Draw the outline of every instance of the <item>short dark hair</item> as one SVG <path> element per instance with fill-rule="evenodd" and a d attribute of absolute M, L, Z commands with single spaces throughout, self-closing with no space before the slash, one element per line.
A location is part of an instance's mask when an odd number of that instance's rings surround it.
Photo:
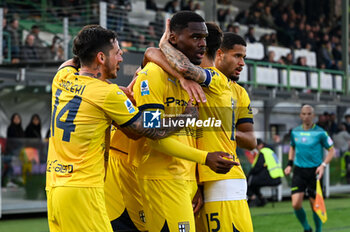
<path fill-rule="evenodd" d="M 234 33 L 230 32 L 225 32 L 223 37 L 223 41 L 220 48 L 223 50 L 228 50 L 233 49 L 234 46 L 237 45 L 247 46 L 246 41 L 240 36 Z"/>
<path fill-rule="evenodd" d="M 191 11 L 180 11 L 176 13 L 175 13 L 171 19 L 170 22 L 170 31 L 178 32 L 188 27 L 188 23 L 191 22 L 205 22 L 205 20 L 199 15 Z"/>
<path fill-rule="evenodd" d="M 90 65 L 93 61 L 98 52 L 102 52 L 108 56 L 109 52 L 113 47 L 113 42 L 117 40 L 117 35 L 115 31 L 105 29 L 98 25 L 87 25 L 82 28 L 74 39 L 73 46 L 73 54 L 79 57 L 79 59 L 82 65 Z"/>
<path fill-rule="evenodd" d="M 207 55 L 209 58 L 214 60 L 217 51 L 220 47 L 222 42 L 223 34 L 223 33 L 219 26 L 216 24 L 212 22 L 207 22 L 206 24 L 208 32 L 208 36 L 206 37 L 207 51 Z"/>

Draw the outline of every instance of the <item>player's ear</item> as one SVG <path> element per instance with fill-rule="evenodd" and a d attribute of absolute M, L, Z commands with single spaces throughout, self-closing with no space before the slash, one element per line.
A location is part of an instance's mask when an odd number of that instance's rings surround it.
<path fill-rule="evenodd" d="M 177 43 L 177 37 L 176 33 L 172 32 L 171 31 L 169 37 L 169 41 L 172 45 L 176 45 Z"/>
<path fill-rule="evenodd" d="M 222 61 L 224 54 L 224 52 L 219 48 L 217 51 L 216 55 L 216 59 L 219 61 Z"/>
<path fill-rule="evenodd" d="M 97 55 L 96 60 L 97 58 L 98 63 L 104 64 L 106 59 L 105 54 L 102 52 L 98 52 Z"/>

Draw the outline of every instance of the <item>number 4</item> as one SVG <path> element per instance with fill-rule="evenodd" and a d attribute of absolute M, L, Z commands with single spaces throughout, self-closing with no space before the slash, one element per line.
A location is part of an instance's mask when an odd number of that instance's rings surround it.
<path fill-rule="evenodd" d="M 70 137 L 71 133 L 75 131 L 75 129 L 76 125 L 73 123 L 76 116 L 82 100 L 80 96 L 74 96 L 72 100 L 71 100 L 63 107 L 59 113 L 58 114 L 56 119 L 56 115 L 57 107 L 59 103 L 59 97 L 63 90 L 57 89 L 55 96 L 56 97 L 55 102 L 54 109 L 52 115 L 52 123 L 51 127 L 52 131 L 52 136 L 54 136 L 54 130 L 55 128 L 54 123 L 56 122 L 57 129 L 58 128 L 65 130 L 64 131 L 62 139 L 63 141 L 70 142 Z M 60 120 L 62 117 L 68 110 L 68 113 L 65 121 Z"/>

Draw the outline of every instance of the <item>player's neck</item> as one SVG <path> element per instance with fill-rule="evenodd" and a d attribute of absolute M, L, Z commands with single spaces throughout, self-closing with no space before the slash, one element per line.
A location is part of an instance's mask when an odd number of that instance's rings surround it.
<path fill-rule="evenodd" d="M 91 67 L 89 66 L 82 66 L 80 70 L 79 75 L 87 76 L 105 81 L 106 77 L 105 79 L 103 73 L 101 70 L 100 66 L 98 65 L 92 65 Z"/>
<path fill-rule="evenodd" d="M 314 124 L 313 123 L 307 124 L 303 123 L 302 126 L 304 130 L 308 130 L 312 128 Z"/>
<path fill-rule="evenodd" d="M 209 56 L 205 55 L 203 58 L 203 59 L 200 66 L 203 67 L 215 67 L 215 63 L 214 60 L 213 60 L 207 57 Z"/>

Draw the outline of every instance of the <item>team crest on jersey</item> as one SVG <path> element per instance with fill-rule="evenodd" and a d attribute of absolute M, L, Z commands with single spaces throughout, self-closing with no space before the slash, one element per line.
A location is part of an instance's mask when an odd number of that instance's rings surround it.
<path fill-rule="evenodd" d="M 140 212 L 139 210 L 139 214 L 140 220 L 144 223 L 146 223 L 145 215 L 143 210 L 141 210 Z"/>
<path fill-rule="evenodd" d="M 180 232 L 189 232 L 190 230 L 190 225 L 188 221 L 184 222 L 180 222 L 178 223 L 179 231 Z"/>
<path fill-rule="evenodd" d="M 141 82 L 141 96 L 148 95 L 150 94 L 148 80 L 145 80 Z"/>
<path fill-rule="evenodd" d="M 134 113 L 135 111 L 135 109 L 132 103 L 128 98 L 124 103 L 129 113 Z"/>

